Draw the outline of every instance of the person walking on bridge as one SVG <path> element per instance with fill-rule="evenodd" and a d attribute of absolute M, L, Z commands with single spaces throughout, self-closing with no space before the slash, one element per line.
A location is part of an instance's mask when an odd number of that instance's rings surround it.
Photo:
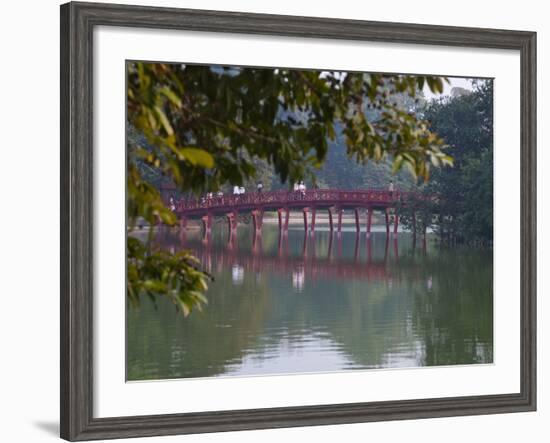
<path fill-rule="evenodd" d="M 240 190 L 239 186 L 235 185 L 233 188 L 233 196 L 235 197 L 235 201 L 237 201 L 238 202 L 240 198 Z"/>
<path fill-rule="evenodd" d="M 302 199 L 305 198 L 306 191 L 306 187 L 303 181 L 300 181 L 298 189 L 299 189 Z"/>
<path fill-rule="evenodd" d="M 393 198 L 394 194 L 394 189 L 395 191 L 393 180 L 390 180 L 389 188 L 390 198 Z"/>

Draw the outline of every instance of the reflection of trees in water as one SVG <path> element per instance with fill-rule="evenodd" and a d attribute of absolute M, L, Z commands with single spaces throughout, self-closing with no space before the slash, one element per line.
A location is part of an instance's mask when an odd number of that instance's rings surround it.
<path fill-rule="evenodd" d="M 315 334 L 332 339 L 358 368 L 460 364 L 492 362 L 492 270 L 490 252 L 440 249 L 430 245 L 424 250 L 421 240 L 414 244 L 409 236 L 399 235 L 399 242 L 376 234 L 368 241 L 365 236 L 343 235 L 341 241 L 321 231 L 304 239 L 302 232 L 291 232 L 288 239 L 281 242 L 276 229 L 264 229 L 261 244 L 255 248 L 249 231 L 241 229 L 231 245 L 223 232 L 214 233 L 211 243 L 206 245 L 190 237 L 184 246 L 193 248 L 216 277 L 210 302 L 203 313 L 184 319 L 175 315 L 171 306 L 163 304 L 155 315 L 144 314 L 146 319 L 139 319 L 140 312 L 130 313 L 137 317 L 129 322 L 129 334 L 137 334 L 139 338 L 128 354 L 138 356 L 129 363 L 129 378 L 158 378 L 224 374 L 228 365 L 238 364 L 250 351 L 259 356 L 265 355 L 285 338 L 298 341 Z M 330 268 L 343 270 L 344 279 L 327 272 Z M 165 372 L 156 375 L 142 360 Z M 174 239 L 168 236 L 163 244 L 174 244 Z M 351 268 L 355 277 L 344 277 Z M 130 331 L 130 325 L 143 329 Z M 167 321 L 172 328 L 164 327 Z"/>
<path fill-rule="evenodd" d="M 340 291 L 348 289 L 347 303 L 337 313 L 348 320 L 347 324 L 336 321 L 327 323 L 327 327 L 334 339 L 340 342 L 355 363 L 369 367 L 375 366 L 388 367 L 404 365 L 409 366 L 423 366 L 486 363 L 492 362 L 493 323 L 492 312 L 492 268 L 487 266 L 487 257 L 480 257 L 476 254 L 487 254 L 479 251 L 459 253 L 432 250 L 433 255 L 415 257 L 399 261 L 399 267 L 408 267 L 415 261 L 422 266 L 417 279 L 410 279 L 398 284 L 371 284 L 363 295 L 346 285 Z M 368 303 L 361 302 L 363 297 L 368 297 Z"/>
<path fill-rule="evenodd" d="M 210 299 L 203 312 L 196 313 L 186 318 L 175 312 L 173 305 L 163 300 L 159 300 L 157 311 L 151 303 L 143 303 L 139 310 L 128 310 L 128 336 L 133 337 L 128 342 L 128 376 L 129 380 L 210 376 L 223 373 L 227 364 L 238 362 L 255 343 L 261 335 L 266 315 L 269 309 L 269 288 L 262 276 L 258 282 L 255 276 L 244 276 L 241 286 L 232 285 L 230 272 L 217 275 L 215 283 L 225 289 Z"/>
<path fill-rule="evenodd" d="M 492 263 L 492 252 L 479 250 L 469 251 L 465 249 L 456 249 L 452 255 L 443 250 L 428 263 L 426 267 L 436 267 L 437 277 L 433 279 L 432 289 L 417 287 L 411 289 L 414 295 L 413 324 L 424 346 L 423 365 L 442 365 L 480 363 L 491 363 L 493 359 L 493 293 L 492 266 L 487 266 L 487 262 Z"/>

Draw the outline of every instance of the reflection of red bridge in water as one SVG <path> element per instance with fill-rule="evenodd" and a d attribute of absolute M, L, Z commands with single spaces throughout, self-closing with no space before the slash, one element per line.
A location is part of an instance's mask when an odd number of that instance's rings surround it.
<path fill-rule="evenodd" d="M 304 236 L 300 255 L 290 254 L 288 250 L 288 237 L 280 235 L 276 254 L 271 255 L 263 253 L 261 236 L 257 235 L 253 236 L 252 251 L 242 251 L 238 249 L 235 236 L 230 236 L 225 249 L 212 248 L 212 241 L 207 237 L 203 239 L 201 248 L 194 248 L 191 244 L 183 246 L 190 249 L 201 262 L 207 271 L 211 272 L 217 268 L 231 268 L 234 273 L 233 277 L 238 279 L 244 271 L 258 273 L 263 272 L 287 274 L 292 275 L 293 283 L 303 282 L 305 278 L 315 280 L 319 278 L 356 279 L 371 281 L 391 281 L 400 279 L 399 252 L 397 236 L 390 240 L 386 235 L 385 240 L 383 257 L 377 257 L 373 260 L 373 238 L 366 239 L 366 261 L 359 258 L 362 240 L 359 235 L 355 236 L 354 253 L 352 257 L 342 258 L 342 237 L 329 236 L 328 249 L 324 257 L 319 257 L 315 250 L 315 237 L 310 237 L 306 232 Z M 418 279 L 423 278 L 420 266 L 414 273 Z M 422 242 L 422 254 L 426 253 L 425 238 Z M 173 244 L 163 242 L 163 238 L 158 238 L 158 243 L 173 246 Z M 411 269 L 407 264 L 407 277 L 411 278 Z M 412 249 L 416 249 L 416 240 L 413 236 Z M 391 267 L 387 264 L 391 256 Z M 180 237 L 185 244 L 185 237 Z"/>
<path fill-rule="evenodd" d="M 356 230 L 360 233 L 360 209 L 366 209 L 366 231 L 369 235 L 371 231 L 372 214 L 375 210 L 382 211 L 385 215 L 386 234 L 390 234 L 390 211 L 394 211 L 393 222 L 393 231 L 397 233 L 399 217 L 396 212 L 399 206 L 406 205 L 417 195 L 413 193 L 379 190 L 341 190 L 318 189 L 302 191 L 279 191 L 248 193 L 237 195 L 214 197 L 197 200 L 180 200 L 176 202 L 174 210 L 180 221 L 181 226 L 185 227 L 188 218 L 202 218 L 205 236 L 211 232 L 214 216 L 223 216 L 227 218 L 229 231 L 234 232 L 237 226 L 237 217 L 239 213 L 251 213 L 255 231 L 261 231 L 264 211 L 277 211 L 278 217 L 279 229 L 286 232 L 288 228 L 291 209 L 303 211 L 304 231 L 308 231 L 308 213 L 311 212 L 311 223 L 309 227 L 312 232 L 315 230 L 316 214 L 319 209 L 327 209 L 330 231 L 334 230 L 333 216 L 337 216 L 336 230 L 341 233 L 342 223 L 342 217 L 344 209 L 354 209 Z"/>

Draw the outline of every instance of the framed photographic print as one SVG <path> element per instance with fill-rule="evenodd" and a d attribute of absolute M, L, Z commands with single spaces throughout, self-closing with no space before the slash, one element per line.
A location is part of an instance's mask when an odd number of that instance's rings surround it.
<path fill-rule="evenodd" d="M 536 409 L 536 139 L 536 34 L 529 32 L 69 2 L 61 9 L 61 436 L 70 441 L 527 411 Z"/>

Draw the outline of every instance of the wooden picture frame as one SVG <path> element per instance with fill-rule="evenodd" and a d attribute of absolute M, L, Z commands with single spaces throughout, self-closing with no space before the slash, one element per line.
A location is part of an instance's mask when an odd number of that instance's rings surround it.
<path fill-rule="evenodd" d="M 61 352 L 61 437 L 70 441 L 303 426 L 529 411 L 536 409 L 536 33 L 530 32 L 303 17 L 82 3 L 69 3 L 61 6 Z M 517 50 L 520 54 L 521 74 L 521 291 L 521 391 L 517 394 L 510 394 L 342 404 L 124 417 L 94 418 L 93 413 L 93 246 L 93 151 L 92 136 L 93 122 L 92 79 L 93 29 L 98 26 L 111 26 L 238 33 L 307 38 L 339 39 Z"/>

